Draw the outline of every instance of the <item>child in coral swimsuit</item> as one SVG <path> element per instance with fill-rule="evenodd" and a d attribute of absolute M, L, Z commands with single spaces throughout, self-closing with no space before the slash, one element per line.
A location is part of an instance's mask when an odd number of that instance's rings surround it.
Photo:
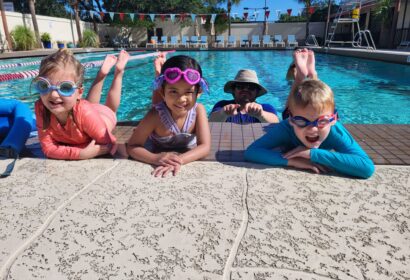
<path fill-rule="evenodd" d="M 39 138 L 43 152 L 48 158 L 72 160 L 87 159 L 110 153 L 114 154 L 117 148 L 116 139 L 112 133 L 116 123 L 116 112 L 120 103 L 122 79 L 125 67 L 129 57 L 127 52 L 121 51 L 118 57 L 111 55 L 107 55 L 86 99 L 82 99 L 84 74 L 84 69 L 80 62 L 69 51 L 64 49 L 48 56 L 41 62 L 39 74 L 33 81 L 32 88 L 40 94 L 40 98 L 35 105 L 36 120 Z M 105 105 L 99 104 L 104 80 L 113 65 L 116 65 L 114 77 Z"/>

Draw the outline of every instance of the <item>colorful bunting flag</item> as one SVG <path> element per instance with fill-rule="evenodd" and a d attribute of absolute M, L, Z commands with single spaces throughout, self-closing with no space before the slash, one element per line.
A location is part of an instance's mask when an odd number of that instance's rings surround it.
<path fill-rule="evenodd" d="M 184 21 L 184 20 L 186 16 L 186 14 L 184 13 L 182 14 L 180 14 L 180 21 Z"/>
<path fill-rule="evenodd" d="M 122 22 L 124 19 L 124 13 L 119 13 L 120 21 Z"/>
<path fill-rule="evenodd" d="M 243 15 L 244 15 L 244 19 L 247 20 L 248 16 L 248 12 L 244 12 Z"/>
<path fill-rule="evenodd" d="M 212 14 L 211 16 L 211 20 L 209 21 L 213 24 L 214 22 L 215 24 L 216 14 Z"/>
<path fill-rule="evenodd" d="M 114 13 L 113 12 L 109 12 L 110 17 L 113 22 L 114 17 Z"/>
<path fill-rule="evenodd" d="M 290 17 L 292 10 L 292 9 L 287 9 L 287 12 Z"/>
<path fill-rule="evenodd" d="M 142 21 L 145 19 L 145 14 L 139 14 L 139 20 Z"/>
<path fill-rule="evenodd" d="M 314 13 L 315 9 L 315 7 L 309 7 L 309 14 L 312 15 Z"/>
<path fill-rule="evenodd" d="M 171 23 L 172 22 L 176 21 L 175 20 L 175 14 L 170 14 Z"/>
<path fill-rule="evenodd" d="M 160 17 L 162 22 L 166 21 L 165 20 L 165 16 L 167 16 L 165 14 L 161 14 Z"/>
<path fill-rule="evenodd" d="M 129 14 L 132 21 L 134 21 L 135 14 L 133 13 L 131 13 Z"/>
<path fill-rule="evenodd" d="M 152 22 L 154 22 L 155 18 L 155 14 L 149 14 L 149 16 Z"/>
<path fill-rule="evenodd" d="M 191 18 L 192 22 L 195 22 L 196 16 L 196 14 L 191 14 Z"/>
<path fill-rule="evenodd" d="M 101 11 L 99 12 L 101 20 L 105 19 L 104 18 L 104 14 L 105 16 L 104 12 Z"/>
<path fill-rule="evenodd" d="M 268 20 L 270 13 L 270 11 L 268 10 L 266 11 L 265 12 L 265 16 Z"/>

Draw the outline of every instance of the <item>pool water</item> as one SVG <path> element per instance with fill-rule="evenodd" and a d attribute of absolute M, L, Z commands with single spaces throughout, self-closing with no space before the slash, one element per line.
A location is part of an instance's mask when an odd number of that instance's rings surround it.
<path fill-rule="evenodd" d="M 339 114 L 343 123 L 364 124 L 410 124 L 410 66 L 388 63 L 324 54 L 316 54 L 316 65 L 319 77 L 333 89 Z M 238 70 L 245 68 L 256 70 L 261 84 L 268 88 L 268 94 L 258 98 L 258 102 L 272 104 L 279 112 L 283 111 L 290 86 L 285 79 L 287 69 L 292 60 L 292 51 L 178 51 L 171 55 L 183 54 L 191 56 L 199 62 L 203 70 L 204 77 L 210 84 L 210 94 L 203 94 L 198 101 L 204 105 L 209 113 L 213 106 L 218 100 L 231 99 L 231 95 L 223 92 L 223 86 L 229 80 L 233 80 Z M 146 58 L 141 60 L 134 60 L 129 62 L 124 76 L 121 105 L 117 115 L 119 120 L 138 120 L 142 118 L 151 106 L 152 83 L 154 72 L 152 62 L 154 58 Z M 30 80 L 15 80 L 0 83 L 0 97 L 21 99 L 32 107 L 38 96 L 29 94 Z M 89 53 L 76 56 L 83 62 L 102 60 L 105 54 L 97 53 Z M 85 87 L 87 93 L 99 68 L 86 69 Z M 0 69 L 0 74 L 34 69 L 38 69 L 38 65 L 30 66 Z M 39 60 L 38 57 L 29 59 L 7 60 L 0 61 L 0 65 L 11 63 Z M 113 71 L 105 81 L 103 93 L 107 93 L 113 77 Z"/>

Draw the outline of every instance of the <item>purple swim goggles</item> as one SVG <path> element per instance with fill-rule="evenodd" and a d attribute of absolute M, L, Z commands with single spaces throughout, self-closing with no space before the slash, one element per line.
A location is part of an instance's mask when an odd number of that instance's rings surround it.
<path fill-rule="evenodd" d="M 209 92 L 208 86 L 197 70 L 189 68 L 183 71 L 179 68 L 175 67 L 171 68 L 169 68 L 165 70 L 163 74 L 162 74 L 154 80 L 154 90 L 156 90 L 161 87 L 165 79 L 165 81 L 170 84 L 173 84 L 177 82 L 183 77 L 186 82 L 191 85 L 194 85 L 199 84 L 204 92 Z"/>

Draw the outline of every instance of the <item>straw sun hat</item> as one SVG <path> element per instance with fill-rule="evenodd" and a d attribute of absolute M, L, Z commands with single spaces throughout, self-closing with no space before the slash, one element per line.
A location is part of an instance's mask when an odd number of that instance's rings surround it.
<path fill-rule="evenodd" d="M 256 73 L 254 70 L 242 69 L 243 70 L 239 70 L 234 80 L 229 81 L 225 84 L 224 89 L 225 92 L 229 93 L 233 93 L 233 88 L 236 83 L 251 83 L 256 85 L 259 89 L 256 97 L 258 97 L 262 95 L 267 93 L 267 90 L 260 84 Z"/>

